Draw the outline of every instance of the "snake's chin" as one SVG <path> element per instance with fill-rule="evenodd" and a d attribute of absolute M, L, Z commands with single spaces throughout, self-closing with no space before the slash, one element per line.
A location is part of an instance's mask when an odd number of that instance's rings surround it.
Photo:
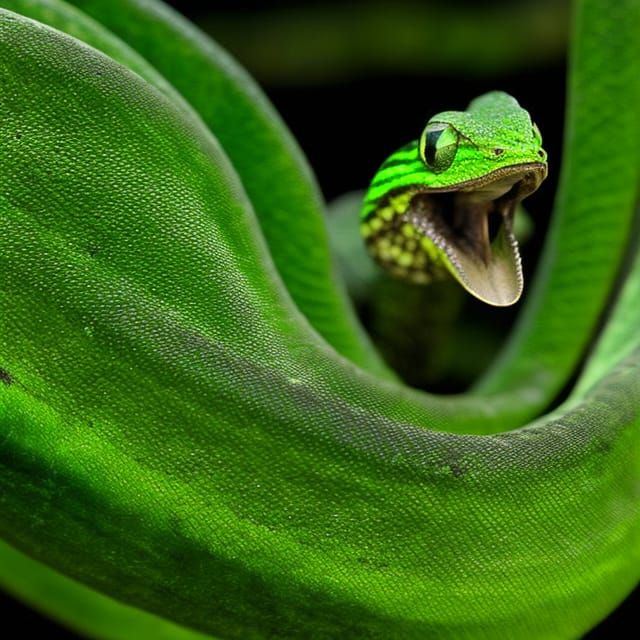
<path fill-rule="evenodd" d="M 447 269 L 474 296 L 493 306 L 508 306 L 517 302 L 523 291 L 523 275 L 518 245 L 513 232 L 513 219 L 517 204 L 538 187 L 546 175 L 546 165 L 534 163 L 500 169 L 480 179 L 458 186 L 455 191 L 437 190 L 423 190 L 414 196 L 404 216 L 418 231 L 432 240 L 447 256 Z"/>

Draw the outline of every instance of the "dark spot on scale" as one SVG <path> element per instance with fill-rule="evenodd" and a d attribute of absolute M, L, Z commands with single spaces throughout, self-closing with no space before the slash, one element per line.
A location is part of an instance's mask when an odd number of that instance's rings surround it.
<path fill-rule="evenodd" d="M 466 470 L 457 463 L 453 462 L 449 464 L 449 468 L 453 476 L 457 478 L 462 477 L 466 472 Z"/>
<path fill-rule="evenodd" d="M 16 140 L 20 140 L 21 139 L 23 135 L 21 131 L 16 131 L 16 134 L 15 132 L 14 136 Z"/>
<path fill-rule="evenodd" d="M 89 257 L 93 258 L 97 257 L 100 252 L 100 248 L 101 247 L 96 244 L 90 244 L 87 248 L 87 252 L 89 256 Z"/>
<path fill-rule="evenodd" d="M 1 382 L 6 385 L 11 385 L 14 381 L 14 379 L 9 372 L 4 369 L 0 368 L 0 382 Z"/>
<path fill-rule="evenodd" d="M 381 561 L 374 557 L 370 558 L 364 556 L 360 556 L 355 559 L 358 563 L 364 566 L 368 566 L 374 569 L 380 570 L 384 570 L 389 568 L 389 562 Z"/>
<path fill-rule="evenodd" d="M 612 442 L 610 440 L 602 438 L 595 439 L 594 447 L 597 452 L 605 455 L 610 453 L 613 448 Z"/>

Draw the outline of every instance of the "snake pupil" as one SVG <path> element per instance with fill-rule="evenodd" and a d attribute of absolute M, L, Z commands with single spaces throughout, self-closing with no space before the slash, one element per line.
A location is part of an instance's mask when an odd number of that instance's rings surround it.
<path fill-rule="evenodd" d="M 437 144 L 438 140 L 441 136 L 444 131 L 444 128 L 442 129 L 428 132 L 426 138 L 426 142 L 424 151 L 427 164 L 434 165 L 435 163 L 437 148 Z"/>
<path fill-rule="evenodd" d="M 423 160 L 428 167 L 435 173 L 440 173 L 448 169 L 452 163 L 456 153 L 458 145 L 458 134 L 456 130 L 448 124 L 442 123 L 433 123 L 426 126 L 420 144 L 420 152 Z"/>

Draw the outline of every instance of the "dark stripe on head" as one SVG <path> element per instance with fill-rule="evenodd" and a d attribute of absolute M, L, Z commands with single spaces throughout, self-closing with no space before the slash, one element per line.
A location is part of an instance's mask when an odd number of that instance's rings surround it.
<path fill-rule="evenodd" d="M 386 177 L 377 179 L 375 177 L 370 186 L 370 189 L 374 189 L 386 184 L 392 183 L 392 182 L 400 180 L 403 176 L 412 174 L 417 171 L 409 171 L 405 173 L 397 173 L 391 176 Z M 403 187 L 405 185 L 398 185 L 399 187 Z"/>
<path fill-rule="evenodd" d="M 382 171 L 387 168 L 416 163 L 415 162 L 415 158 L 397 158 L 395 160 L 393 156 L 380 167 L 379 171 Z"/>

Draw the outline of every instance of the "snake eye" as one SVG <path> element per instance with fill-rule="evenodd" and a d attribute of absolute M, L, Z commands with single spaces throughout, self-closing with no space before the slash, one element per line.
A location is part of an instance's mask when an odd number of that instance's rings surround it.
<path fill-rule="evenodd" d="M 420 139 L 420 156 L 427 166 L 435 173 L 440 173 L 448 169 L 452 163 L 456 153 L 458 145 L 458 133 L 451 125 L 435 122 L 427 125 Z"/>

